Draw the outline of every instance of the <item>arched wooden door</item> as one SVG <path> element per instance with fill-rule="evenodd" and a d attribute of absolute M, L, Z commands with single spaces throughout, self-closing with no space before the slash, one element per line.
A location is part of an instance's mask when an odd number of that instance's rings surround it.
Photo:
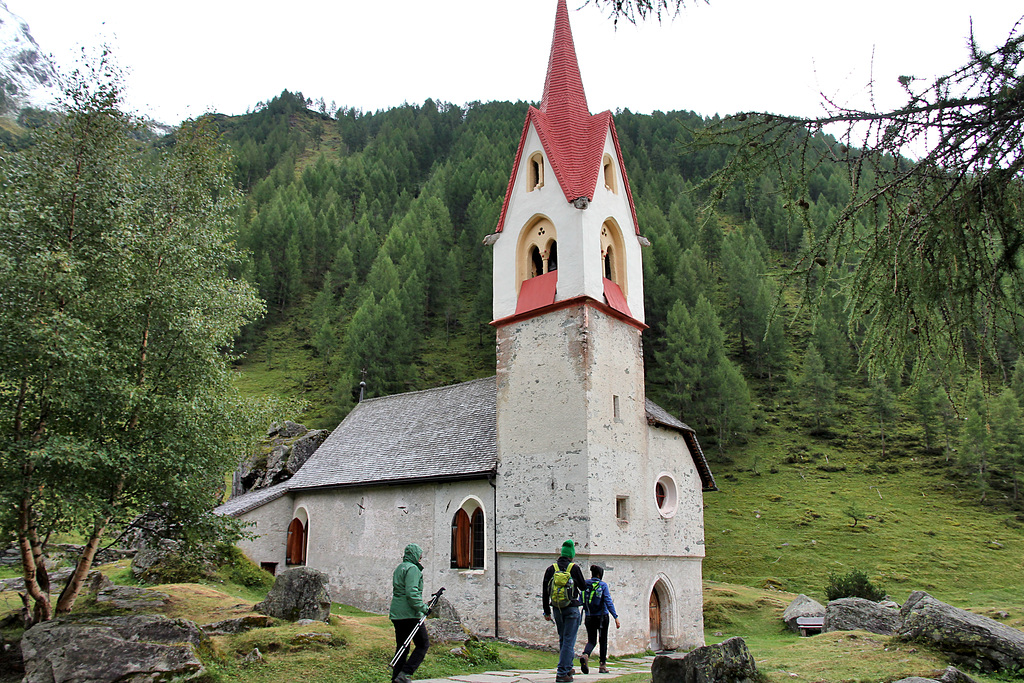
<path fill-rule="evenodd" d="M 662 650 L 661 625 L 661 609 L 659 597 L 656 589 L 652 589 L 649 602 L 650 643 L 650 649 L 656 652 Z"/>
<path fill-rule="evenodd" d="M 287 557 L 287 564 L 292 565 L 305 565 L 305 559 L 307 528 L 298 518 L 293 518 L 288 530 L 286 547 Z"/>

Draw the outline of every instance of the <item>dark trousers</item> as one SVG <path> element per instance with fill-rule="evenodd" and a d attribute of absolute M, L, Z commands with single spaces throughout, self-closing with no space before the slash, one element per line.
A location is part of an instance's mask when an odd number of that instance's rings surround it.
<path fill-rule="evenodd" d="M 589 656 L 593 650 L 599 639 L 600 649 L 599 648 L 601 666 L 605 664 L 607 660 L 607 637 L 609 626 L 609 613 L 605 614 L 585 617 L 585 624 L 588 640 L 583 653 Z"/>
<path fill-rule="evenodd" d="M 429 646 L 427 630 L 425 625 L 418 630 L 413 638 L 410 649 L 405 652 L 398 661 L 393 671 L 392 681 L 402 671 L 411 677 L 423 661 Z M 407 619 L 391 620 L 395 628 L 396 650 L 401 647 L 420 619 Z"/>

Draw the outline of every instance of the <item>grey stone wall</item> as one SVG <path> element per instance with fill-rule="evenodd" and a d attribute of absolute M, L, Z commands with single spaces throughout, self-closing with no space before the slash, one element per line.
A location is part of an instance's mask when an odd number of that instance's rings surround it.
<path fill-rule="evenodd" d="M 701 568 L 704 551 L 701 481 L 680 433 L 646 424 L 642 354 L 639 330 L 592 307 L 578 305 L 498 328 L 498 428 L 499 466 L 497 485 L 500 636 L 516 640 L 553 645 L 556 639 L 550 624 L 541 619 L 540 595 L 542 575 L 565 538 L 576 539 L 586 576 L 591 562 L 604 563 L 624 628 L 610 634 L 609 648 L 615 655 L 643 651 L 650 645 L 649 599 L 655 589 L 662 602 L 663 647 L 703 646 Z M 675 503 L 670 510 L 660 510 L 655 495 L 656 482 L 665 475 L 674 482 Z M 624 501 L 625 514 L 617 517 L 617 498 Z"/>

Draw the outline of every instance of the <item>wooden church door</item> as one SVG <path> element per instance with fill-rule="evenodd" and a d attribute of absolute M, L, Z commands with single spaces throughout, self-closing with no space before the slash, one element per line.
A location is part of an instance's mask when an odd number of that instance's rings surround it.
<path fill-rule="evenodd" d="M 650 643 L 650 648 L 656 652 L 662 649 L 661 630 L 661 615 L 660 602 L 656 588 L 651 594 L 649 604 Z"/>
<path fill-rule="evenodd" d="M 304 565 L 305 561 L 306 539 L 308 526 L 303 524 L 298 518 L 293 518 L 288 530 L 286 547 L 287 561 L 287 565 Z"/>

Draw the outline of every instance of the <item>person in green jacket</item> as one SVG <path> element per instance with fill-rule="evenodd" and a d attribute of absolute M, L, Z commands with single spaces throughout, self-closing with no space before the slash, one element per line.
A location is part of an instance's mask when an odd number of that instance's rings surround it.
<path fill-rule="evenodd" d="M 393 596 L 390 607 L 389 616 L 395 627 L 396 650 L 401 647 L 422 616 L 426 615 L 429 610 L 423 599 L 422 548 L 413 542 L 405 547 L 403 560 L 393 572 Z M 411 655 L 407 650 L 398 661 L 393 671 L 392 681 L 396 683 L 409 683 L 411 677 L 422 662 L 429 647 L 428 635 L 425 628 L 420 628 L 413 638 Z"/>

